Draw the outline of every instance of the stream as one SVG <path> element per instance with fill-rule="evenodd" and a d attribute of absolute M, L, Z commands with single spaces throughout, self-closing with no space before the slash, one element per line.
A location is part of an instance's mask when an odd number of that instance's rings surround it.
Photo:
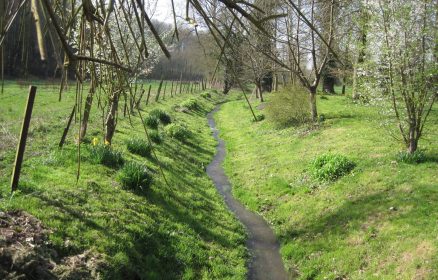
<path fill-rule="evenodd" d="M 216 149 L 216 153 L 212 161 L 207 167 L 206 172 L 213 181 L 218 191 L 223 197 L 228 208 L 232 211 L 245 227 L 248 233 L 247 246 L 251 256 L 251 259 L 248 265 L 248 279 L 253 280 L 286 280 L 290 278 L 286 272 L 279 252 L 279 244 L 272 230 L 264 219 L 259 215 L 248 210 L 232 196 L 231 185 L 222 166 L 226 154 L 225 143 L 219 136 L 219 132 L 214 121 L 213 116 L 220 108 L 219 104 L 213 111 L 208 114 L 208 123 L 213 132 L 213 136 L 218 142 Z"/>

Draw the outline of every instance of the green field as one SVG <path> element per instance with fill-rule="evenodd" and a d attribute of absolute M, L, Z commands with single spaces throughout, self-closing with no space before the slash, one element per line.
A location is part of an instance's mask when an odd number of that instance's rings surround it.
<path fill-rule="evenodd" d="M 225 164 L 226 171 L 232 182 L 234 195 L 249 208 L 263 215 L 272 226 L 281 244 L 281 253 L 287 269 L 298 273 L 300 279 L 438 279 L 438 273 L 438 131 L 438 106 L 434 107 L 429 120 L 427 131 L 419 145 L 426 155 L 426 161 L 420 164 L 407 164 L 396 161 L 396 154 L 405 148 L 390 136 L 385 128 L 380 125 L 381 119 L 376 108 L 353 103 L 349 98 L 341 96 L 327 96 L 328 100 L 318 97 L 319 113 L 325 115 L 325 122 L 315 127 L 304 126 L 296 128 L 277 129 L 269 119 L 256 123 L 252 122 L 251 114 L 244 100 L 226 103 L 215 117 L 228 151 Z M 345 155 L 357 165 L 352 172 L 336 181 L 329 183 L 319 183 L 310 178 L 308 168 L 310 162 L 317 156 L 328 152 Z M 256 109 L 257 115 L 264 112 Z"/>
<path fill-rule="evenodd" d="M 325 99 L 318 97 L 319 112 L 325 116 L 325 121 L 313 126 L 278 129 L 269 118 L 254 124 L 247 105 L 236 92 L 226 98 L 211 90 L 211 98 L 202 98 L 199 93 L 180 95 L 155 102 L 155 93 L 159 83 L 154 82 L 149 106 L 145 106 L 145 95 L 142 102 L 143 116 L 153 109 L 161 108 L 171 115 L 173 123 L 185 125 L 192 133 L 185 142 L 168 137 L 162 124 L 157 130 L 164 140 L 161 144 L 154 145 L 158 158 L 134 155 L 126 149 L 129 139 L 145 139 L 145 134 L 138 115 L 133 113 L 130 120 L 120 109 L 117 131 L 113 140 L 113 149 L 120 152 L 126 162 L 144 163 L 153 173 L 154 180 L 150 189 L 140 193 L 123 189 L 117 179 L 120 170 L 92 163 L 93 138 L 101 142 L 103 135 L 102 110 L 96 95 L 87 137 L 81 147 L 81 177 L 76 183 L 78 122 L 74 122 L 64 149 L 58 150 L 58 143 L 75 99 L 74 85 L 69 88 L 59 103 L 57 86 L 36 81 L 38 88 L 19 191 L 10 196 L 9 181 L 27 93 L 27 84 L 9 81 L 1 97 L 0 112 L 0 210 L 22 209 L 37 217 L 51 230 L 50 241 L 60 258 L 90 251 L 104 263 L 98 268 L 104 279 L 140 278 L 145 279 L 246 279 L 248 254 L 245 247 L 246 233 L 241 225 L 228 210 L 204 170 L 214 154 L 216 143 L 207 124 L 206 115 L 217 103 L 227 101 L 215 116 L 227 149 L 225 168 L 232 182 L 234 195 L 250 209 L 261 214 L 273 228 L 281 244 L 281 252 L 286 268 L 300 279 L 434 279 L 438 277 L 438 111 L 437 107 L 432 111 L 426 133 L 419 145 L 426 155 L 426 161 L 419 164 L 407 164 L 396 160 L 397 153 L 405 148 L 381 126 L 381 118 L 376 108 L 368 105 L 356 104 L 345 96 L 329 96 Z M 325 153 L 334 153 L 346 156 L 356 164 L 350 173 L 336 181 L 323 183 L 313 180 L 309 173 L 309 164 L 315 157 Z M 177 105 L 191 98 L 197 99 L 198 108 L 187 112 L 176 110 Z M 170 184 L 166 186 L 159 169 L 160 164 Z M 266 109 L 255 109 L 258 116 Z"/>
<path fill-rule="evenodd" d="M 154 108 L 162 108 L 171 115 L 173 123 L 185 124 L 192 134 L 184 143 L 166 136 L 162 125 L 158 128 L 164 139 L 163 143 L 155 146 L 159 162 L 152 157 L 142 157 L 127 152 L 126 143 L 129 139 L 138 138 L 145 139 L 145 134 L 137 113 L 131 116 L 132 127 L 127 116 L 123 118 L 123 110 L 119 111 L 117 131 L 113 139 L 113 149 L 121 152 L 125 162 L 132 161 L 146 164 L 153 173 L 154 181 L 150 189 L 142 193 L 138 193 L 122 189 L 116 178 L 119 170 L 94 163 L 90 160 L 92 148 L 91 141 L 96 137 L 102 144 L 103 134 L 102 111 L 97 105 L 99 100 L 96 95 L 85 143 L 81 145 L 81 177 L 76 183 L 77 161 L 77 146 L 74 141 L 79 129 L 78 122 L 74 123 L 69 133 L 65 147 L 59 151 L 58 144 L 75 100 L 75 88 L 73 84 L 63 96 L 62 101 L 58 103 L 58 86 L 35 82 L 38 87 L 20 184 L 18 192 L 11 196 L 9 185 L 17 141 L 28 90 L 25 82 L 6 82 L 5 92 L 1 95 L 0 116 L 0 210 L 22 209 L 37 217 L 51 230 L 50 239 L 52 246 L 59 254 L 59 258 L 79 254 L 89 250 L 104 262 L 102 272 L 103 278 L 118 279 L 223 279 L 244 279 L 246 272 L 245 232 L 240 224 L 228 210 L 204 170 L 213 156 L 216 144 L 211 135 L 205 116 L 222 97 L 215 93 L 208 100 L 197 94 L 183 94 L 170 99 L 168 87 L 165 101 L 161 100 L 146 107 L 144 98 L 142 102 L 143 115 Z M 200 106 L 196 110 L 184 113 L 175 111 L 173 107 L 191 97 L 195 98 Z M 159 171 L 160 163 L 171 186 L 166 185 Z M 105 109 L 103 97 L 100 106 Z M 84 88 L 84 99 L 87 92 Z"/>

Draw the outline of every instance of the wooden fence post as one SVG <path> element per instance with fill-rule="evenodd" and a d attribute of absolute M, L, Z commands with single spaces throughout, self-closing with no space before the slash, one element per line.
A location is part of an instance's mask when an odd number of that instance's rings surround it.
<path fill-rule="evenodd" d="M 146 105 L 148 105 L 151 92 L 151 89 L 152 85 L 150 85 L 148 91 L 148 93 L 146 101 Z"/>
<path fill-rule="evenodd" d="M 164 84 L 163 96 L 162 99 L 165 100 L 166 91 L 167 87 L 167 80 Z"/>
<path fill-rule="evenodd" d="M 68 132 L 74 115 L 76 108 L 76 104 L 75 104 L 69 117 L 69 119 L 66 128 L 65 128 L 61 139 L 59 144 L 59 148 L 62 148 L 63 146 Z"/>
<path fill-rule="evenodd" d="M 28 132 L 30 122 L 36 93 L 37 87 L 33 86 L 29 86 L 29 93 L 23 122 L 16 154 L 12 176 L 11 183 L 11 191 L 14 192 L 18 186 L 21 169 L 24 154 Z"/>
<path fill-rule="evenodd" d="M 159 100 L 159 98 L 161 91 L 163 83 L 163 79 L 162 79 L 159 85 L 157 93 L 155 97 L 155 102 L 158 102 Z"/>
<path fill-rule="evenodd" d="M 172 79 L 171 89 L 170 94 L 172 98 L 173 96 L 174 82 Z"/>

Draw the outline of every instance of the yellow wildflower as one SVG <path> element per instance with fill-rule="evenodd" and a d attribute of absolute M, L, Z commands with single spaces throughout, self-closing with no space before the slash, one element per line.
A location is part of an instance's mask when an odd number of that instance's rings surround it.
<path fill-rule="evenodd" d="M 93 146 L 96 146 L 98 143 L 98 138 L 93 138 L 92 143 Z"/>
<path fill-rule="evenodd" d="M 111 143 L 107 140 L 105 140 L 104 144 L 107 146 L 111 145 L 109 144 Z"/>

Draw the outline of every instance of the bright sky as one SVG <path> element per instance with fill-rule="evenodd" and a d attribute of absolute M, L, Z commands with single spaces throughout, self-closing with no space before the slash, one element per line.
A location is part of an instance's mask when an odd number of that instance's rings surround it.
<path fill-rule="evenodd" d="M 153 3 L 156 1 L 156 10 L 154 14 L 153 19 L 164 21 L 169 23 L 173 23 L 173 19 L 172 8 L 171 0 L 155 0 L 150 2 Z M 186 0 L 174 0 L 177 16 L 182 14 Z M 152 4 L 151 10 L 153 10 L 154 4 Z"/>

